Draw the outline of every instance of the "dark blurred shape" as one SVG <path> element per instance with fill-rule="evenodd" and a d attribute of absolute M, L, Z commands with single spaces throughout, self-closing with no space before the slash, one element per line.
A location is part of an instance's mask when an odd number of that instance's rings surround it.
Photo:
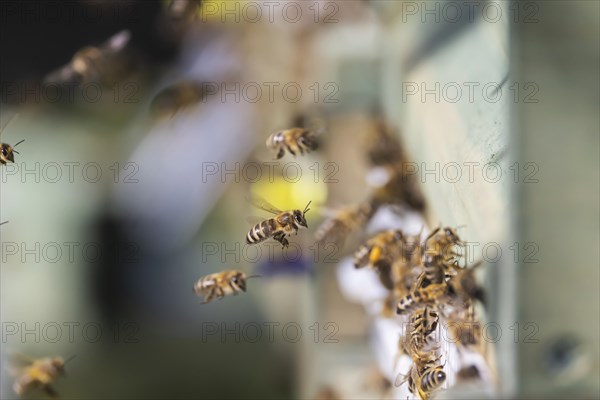
<path fill-rule="evenodd" d="M 423 211 L 425 207 L 425 200 L 419 189 L 414 175 L 409 169 L 409 158 L 400 142 L 398 133 L 380 117 L 377 117 L 376 128 L 367 135 L 365 144 L 367 159 L 372 166 L 385 168 L 388 176 L 387 182 L 375 190 L 371 198 L 372 205 L 375 209 L 382 205 L 405 205 L 417 211 Z"/>
<path fill-rule="evenodd" d="M 273 259 L 263 262 L 256 266 L 256 270 L 262 277 L 270 277 L 280 275 L 302 275 L 311 273 L 313 264 L 309 259 L 291 256 L 283 256 L 283 259 Z"/>
<path fill-rule="evenodd" d="M 0 2 L 0 47 L 2 56 L 0 60 L 0 86 L 3 92 L 17 93 L 39 90 L 43 77 L 65 65 L 77 51 L 88 46 L 97 46 L 119 32 L 127 30 L 131 36 L 127 52 L 130 56 L 129 49 L 135 49 L 141 58 L 141 65 L 148 67 L 157 67 L 172 60 L 177 53 L 181 42 L 174 42 L 160 33 L 157 27 L 157 21 L 164 11 L 162 2 L 133 0 L 115 1 L 75 1 L 61 2 L 31 1 Z M 11 103 L 23 103 L 22 96 L 11 96 L 6 94 L 2 96 L 2 102 Z"/>
<path fill-rule="evenodd" d="M 135 243 L 127 234 L 122 221 L 106 213 L 100 215 L 97 221 L 92 225 L 94 241 L 102 251 L 99 261 L 90 265 L 90 295 L 102 318 L 107 324 L 111 325 L 120 320 L 127 319 L 132 311 L 130 305 L 135 302 L 135 290 L 136 268 L 141 262 L 140 246 Z"/>
<path fill-rule="evenodd" d="M 406 161 L 405 153 L 398 139 L 397 133 L 387 124 L 383 120 L 378 119 L 376 127 L 367 137 L 366 144 L 368 161 L 374 166 L 382 166 L 398 164 Z"/>
<path fill-rule="evenodd" d="M 456 18 L 442 18 L 434 24 L 429 24 L 432 28 L 423 32 L 423 43 L 415 47 L 404 57 L 404 61 L 401 68 L 405 75 L 409 75 L 412 70 L 418 65 L 434 54 L 439 50 L 444 48 L 461 34 L 475 26 L 481 18 L 481 13 L 472 12 L 469 7 L 473 6 L 467 2 L 450 2 L 453 6 L 458 8 Z M 444 6 L 444 2 L 432 3 L 435 8 Z M 424 8 L 426 2 L 420 3 Z M 490 2 L 486 0 L 484 3 Z"/>
<path fill-rule="evenodd" d="M 91 83 L 96 83 L 109 85 L 124 78 L 132 72 L 133 68 L 133 61 L 130 56 L 131 52 L 126 52 L 126 48 L 131 38 L 131 32 L 124 30 L 113 36 L 104 43 L 98 47 L 90 46 L 85 47 L 77 51 L 69 63 L 59 69 L 48 74 L 44 79 L 44 84 L 52 84 L 75 83 L 81 85 Z"/>
<path fill-rule="evenodd" d="M 158 30 L 165 41 L 179 42 L 193 26 L 199 22 L 199 15 L 202 3 L 202 0 L 170 0 L 166 6 L 161 16 L 158 26 Z"/>
<path fill-rule="evenodd" d="M 546 351 L 545 360 L 545 366 L 546 372 L 550 375 L 574 375 L 575 369 L 586 369 L 580 367 L 587 364 L 586 363 L 577 361 L 584 359 L 582 351 L 581 341 L 574 336 L 570 335 L 565 335 L 553 341 Z M 584 374 L 588 371 L 580 371 Z"/>
<path fill-rule="evenodd" d="M 341 398 L 338 392 L 330 386 L 327 385 L 320 388 L 315 397 L 316 400 L 341 400 Z"/>
<path fill-rule="evenodd" d="M 457 379 L 461 381 L 467 381 L 481 379 L 481 377 L 480 373 L 478 369 L 475 365 L 471 365 L 471 366 L 461 368 L 457 373 Z"/>
<path fill-rule="evenodd" d="M 372 196 L 372 204 L 374 208 L 384 205 L 396 205 L 401 206 L 405 205 L 416 211 L 423 211 L 425 208 L 425 200 L 417 185 L 415 175 L 408 174 L 405 168 L 401 167 L 392 168 L 390 173 L 391 175 L 386 184 L 376 189 Z"/>
<path fill-rule="evenodd" d="M 184 111 L 198 104 L 206 99 L 207 94 L 204 82 L 188 81 L 183 81 L 167 87 L 157 93 L 151 102 L 150 107 L 150 113 L 155 119 L 171 118 L 181 111 Z"/>

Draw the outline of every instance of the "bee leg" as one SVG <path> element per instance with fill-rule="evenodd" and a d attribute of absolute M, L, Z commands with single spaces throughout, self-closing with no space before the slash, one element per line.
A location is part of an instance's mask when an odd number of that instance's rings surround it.
<path fill-rule="evenodd" d="M 296 154 L 289 145 L 286 145 L 287 150 L 294 156 L 296 156 Z"/>
<path fill-rule="evenodd" d="M 289 242 L 285 237 L 285 233 L 283 232 L 281 232 L 276 235 L 273 238 L 282 244 L 283 247 L 282 248 L 288 247 L 289 246 Z"/>
<path fill-rule="evenodd" d="M 44 385 L 42 388 L 42 389 L 46 394 L 52 398 L 57 398 L 59 397 L 57 392 L 49 385 Z"/>
<path fill-rule="evenodd" d="M 219 293 L 218 297 L 219 299 L 223 299 L 225 297 L 225 293 L 223 288 L 219 287 Z"/>
<path fill-rule="evenodd" d="M 282 147 L 281 147 L 278 152 L 276 156 L 277 161 L 278 160 L 280 159 L 284 156 L 285 152 L 284 148 Z"/>
<path fill-rule="evenodd" d="M 215 294 L 215 288 L 211 289 L 207 296 L 206 295 L 205 300 L 203 304 L 206 304 L 210 302 L 214 298 Z"/>

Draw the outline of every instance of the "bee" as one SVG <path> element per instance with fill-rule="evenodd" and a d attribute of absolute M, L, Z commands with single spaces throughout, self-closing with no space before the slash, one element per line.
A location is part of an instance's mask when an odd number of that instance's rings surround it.
<path fill-rule="evenodd" d="M 299 152 L 300 154 L 309 153 L 318 148 L 318 144 L 316 131 L 303 128 L 296 127 L 276 132 L 270 135 L 266 141 L 266 145 L 269 150 L 276 151 L 276 159 L 279 160 L 284 156 L 286 150 L 295 157 Z"/>
<path fill-rule="evenodd" d="M 59 397 L 52 385 L 59 377 L 65 375 L 65 365 L 76 356 L 73 356 L 65 360 L 61 357 L 33 359 L 24 355 L 20 355 L 20 358 L 24 359 L 28 364 L 17 372 L 13 373 L 15 380 L 13 384 L 13 389 L 17 395 L 21 396 L 32 388 L 37 388 L 42 389 L 45 393 L 51 397 Z"/>
<path fill-rule="evenodd" d="M 439 314 L 427 306 L 425 308 L 417 310 L 412 314 L 411 314 L 409 327 L 410 329 L 408 336 L 409 340 L 409 348 L 407 353 L 412 356 L 419 355 L 419 352 L 428 345 L 429 336 L 437 329 L 439 321 Z"/>
<path fill-rule="evenodd" d="M 186 20 L 190 19 L 196 15 L 202 4 L 202 0 L 171 0 L 167 7 L 167 13 L 170 18 L 174 20 Z"/>
<path fill-rule="evenodd" d="M 435 353 L 429 352 L 422 358 L 417 357 L 413 358 L 413 363 L 407 376 L 400 374 L 396 377 L 394 385 L 398 387 L 407 382 L 410 392 L 416 395 L 421 399 L 428 399 L 431 392 L 439 388 L 446 381 L 446 375 L 441 365 L 437 365 L 440 356 L 435 356 Z"/>
<path fill-rule="evenodd" d="M 210 274 L 200 278 L 194 285 L 193 289 L 195 294 L 198 296 L 204 296 L 204 304 L 211 302 L 216 297 L 221 300 L 225 295 L 230 294 L 236 295 L 241 291 L 246 292 L 246 281 L 251 278 L 258 277 L 258 275 L 248 276 L 244 273 L 236 270 L 227 270 L 217 273 Z"/>
<path fill-rule="evenodd" d="M 257 244 L 266 240 L 271 237 L 282 244 L 283 248 L 288 247 L 290 242 L 285 238 L 293 232 L 297 234 L 300 227 L 308 228 L 307 222 L 305 216 L 309 209 L 311 202 L 310 200 L 303 211 L 297 210 L 283 211 L 278 209 L 271 205 L 263 199 L 251 199 L 252 203 L 257 207 L 262 209 L 275 215 L 275 217 L 257 223 L 247 234 L 246 239 L 246 244 Z"/>
<path fill-rule="evenodd" d="M 435 304 L 443 298 L 447 294 L 448 288 L 446 283 L 432 283 L 425 287 L 421 287 L 425 277 L 423 272 L 417 281 L 414 289 L 407 295 L 399 300 L 397 307 L 397 314 L 404 314 L 421 308 L 426 306 Z"/>
<path fill-rule="evenodd" d="M 9 162 L 14 163 L 14 153 L 21 154 L 13 148 L 26 141 L 23 139 L 13 146 L 5 143 L 0 143 L 0 164 L 5 165 Z M 0 129 L 0 136 L 8 126 L 12 122 L 17 118 L 19 114 L 14 114 L 4 127 Z"/>
<path fill-rule="evenodd" d="M 431 282 L 436 283 L 440 283 L 449 275 L 458 268 L 458 253 L 455 251 L 457 246 L 463 246 L 464 243 L 453 228 L 449 227 L 442 228 L 438 227 L 430 233 L 430 234 L 425 240 L 423 251 L 422 260 L 426 277 Z"/>
<path fill-rule="evenodd" d="M 342 244 L 350 233 L 364 226 L 370 219 L 374 213 L 374 209 L 368 201 L 360 204 L 346 207 L 330 213 L 330 218 L 327 219 L 320 225 L 315 234 L 316 240 L 321 243 L 328 241 L 338 242 Z"/>
<path fill-rule="evenodd" d="M 354 265 L 357 269 L 368 265 L 377 271 L 381 282 L 387 289 L 392 290 L 394 287 L 394 280 L 392 276 L 392 264 L 397 258 L 401 256 L 405 246 L 405 237 L 401 230 L 389 230 L 378 233 L 357 249 L 354 255 Z"/>
<path fill-rule="evenodd" d="M 398 138 L 393 129 L 387 124 L 383 120 L 379 119 L 376 125 L 376 129 L 372 130 L 367 137 L 366 145 L 367 151 L 367 157 L 370 163 L 374 166 L 388 166 L 400 164 L 406 161 L 403 148 Z"/>
<path fill-rule="evenodd" d="M 417 183 L 412 175 L 408 175 L 402 165 L 399 166 L 395 165 L 387 167 L 388 173 L 388 180 L 384 185 L 375 189 L 371 196 L 371 201 L 374 207 L 378 207 L 385 204 L 389 205 L 400 206 L 405 205 L 416 211 L 423 211 L 425 208 L 425 200 L 419 188 Z"/>
<path fill-rule="evenodd" d="M 69 63 L 55 71 L 52 72 L 45 77 L 44 83 L 65 83 L 76 82 L 81 85 L 96 82 L 110 84 L 116 81 L 130 70 L 130 66 L 123 51 L 129 42 L 132 34 L 127 30 L 123 30 L 113 36 L 103 44 L 97 47 L 93 46 L 88 46 L 77 51 Z"/>
<path fill-rule="evenodd" d="M 376 234 L 365 243 L 361 245 L 354 255 L 354 265 L 357 269 L 368 265 L 376 269 L 390 267 L 395 258 L 399 256 L 404 249 L 405 237 L 401 230 L 388 230 Z"/>
<path fill-rule="evenodd" d="M 485 305 L 485 292 L 481 286 L 478 283 L 475 277 L 475 270 L 483 264 L 482 260 L 476 263 L 476 264 L 469 268 L 457 269 L 457 274 L 448 280 L 449 294 L 455 299 L 457 299 L 462 302 L 464 306 L 469 306 L 471 300 L 477 300 Z"/>
<path fill-rule="evenodd" d="M 167 87 L 158 92 L 152 100 L 150 104 L 150 113 L 156 118 L 172 117 L 180 111 L 191 107 L 201 102 L 205 97 L 205 92 L 203 87 L 203 83 L 191 81 L 183 81 Z"/>

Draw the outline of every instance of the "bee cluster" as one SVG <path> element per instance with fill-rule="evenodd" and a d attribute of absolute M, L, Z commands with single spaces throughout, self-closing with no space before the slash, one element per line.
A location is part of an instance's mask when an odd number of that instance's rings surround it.
<path fill-rule="evenodd" d="M 476 303 L 484 303 L 484 291 L 475 278 L 475 271 L 481 262 L 469 267 L 462 265 L 465 244 L 453 227 L 438 227 L 422 240 L 422 231 L 415 235 L 409 235 L 400 229 L 390 229 L 377 232 L 362 243 L 354 253 L 353 262 L 355 268 L 368 268 L 376 271 L 380 282 L 389 291 L 380 314 L 385 318 L 396 318 L 405 322 L 401 329 L 396 362 L 401 355 L 409 356 L 412 362 L 408 374 L 398 374 L 395 381 L 396 388 L 407 383 L 409 392 L 421 399 L 426 399 L 448 382 L 449 371 L 442 362 L 444 341 L 439 333 L 443 329 L 446 337 L 453 338 L 460 355 L 473 351 L 482 354 L 481 324 L 475 316 Z M 378 209 L 384 206 L 395 207 L 401 206 L 420 212 L 424 212 L 425 204 L 415 182 L 403 172 L 402 163 L 408 161 L 400 144 L 385 124 L 381 123 L 369 141 L 368 158 L 372 166 L 388 170 L 388 181 L 373 191 L 368 200 L 339 210 L 321 225 L 316 234 L 317 240 L 342 242 L 347 235 L 365 227 Z M 456 375 L 457 379 L 464 381 L 481 378 L 478 367 L 461 361 L 461 367 Z"/>

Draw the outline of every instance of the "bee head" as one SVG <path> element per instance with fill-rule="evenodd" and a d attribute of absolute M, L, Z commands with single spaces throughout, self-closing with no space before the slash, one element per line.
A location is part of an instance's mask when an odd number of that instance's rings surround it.
<path fill-rule="evenodd" d="M 307 205 L 303 211 L 298 210 L 294 210 L 293 214 L 294 222 L 301 226 L 308 228 L 307 222 L 305 216 L 306 213 L 310 210 L 309 206 L 312 202 L 310 200 Z"/>
<path fill-rule="evenodd" d="M 275 149 L 283 140 L 283 131 L 277 131 L 279 132 L 275 132 L 269 136 L 266 142 L 266 144 L 267 148 L 271 149 Z"/>
<path fill-rule="evenodd" d="M 9 145 L 4 143 L 2 143 L 0 152 L 1 152 L 0 158 L 5 162 L 9 161 L 14 163 L 14 152 L 13 148 Z"/>
<path fill-rule="evenodd" d="M 233 276 L 230 280 L 231 285 L 237 290 L 240 290 L 246 292 L 246 276 L 243 272 L 239 272 Z"/>
<path fill-rule="evenodd" d="M 293 213 L 294 222 L 299 225 L 307 228 L 307 222 L 303 214 L 300 210 L 295 210 Z"/>
<path fill-rule="evenodd" d="M 445 236 L 445 239 L 449 242 L 447 243 L 458 244 L 462 244 L 462 242 L 455 229 L 454 229 L 450 227 L 446 227 L 443 231 Z"/>
<path fill-rule="evenodd" d="M 51 364 L 57 374 L 65 374 L 65 361 L 61 358 L 63 357 L 56 357 L 51 360 Z"/>
<path fill-rule="evenodd" d="M 402 231 L 398 229 L 394 231 L 394 239 L 397 240 L 403 240 L 404 236 Z"/>

